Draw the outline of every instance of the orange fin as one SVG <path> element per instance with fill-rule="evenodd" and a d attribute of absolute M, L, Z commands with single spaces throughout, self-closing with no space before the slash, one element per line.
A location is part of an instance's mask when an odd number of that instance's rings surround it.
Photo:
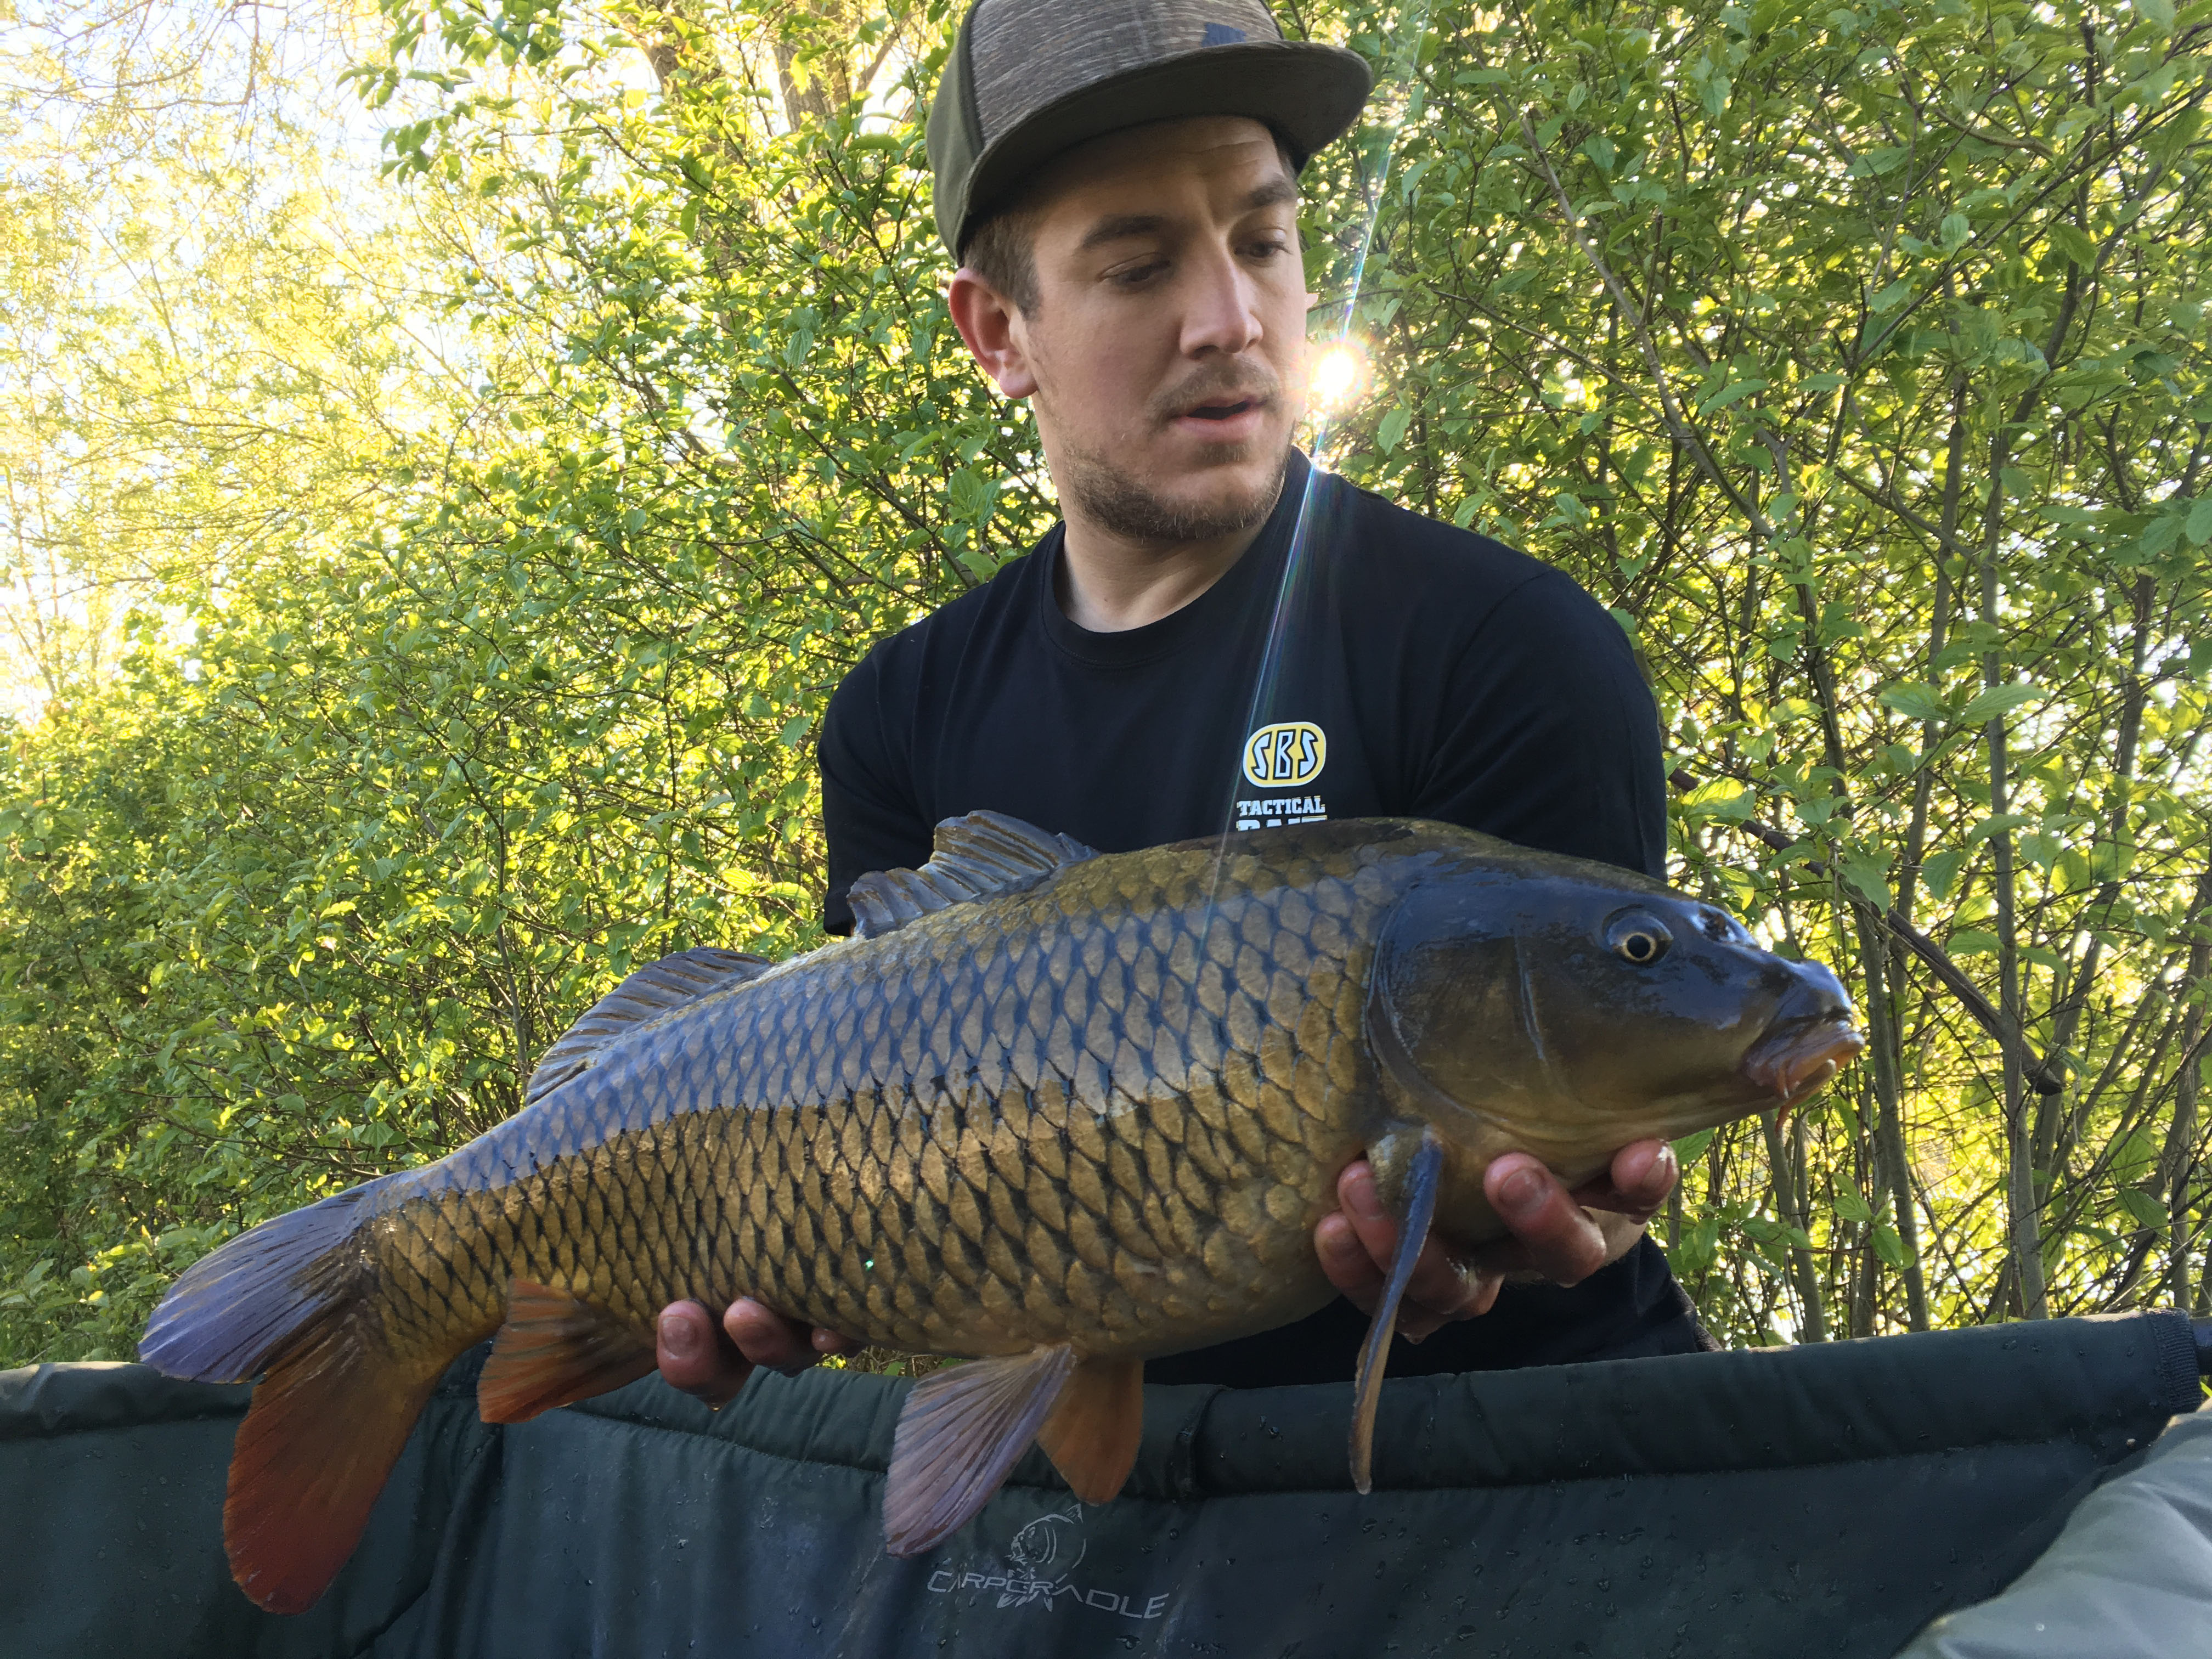
<path fill-rule="evenodd" d="M 1104 1504 L 1118 1495 L 1133 1465 L 1141 1439 L 1143 1404 L 1141 1359 L 1086 1359 L 1077 1366 L 1036 1438 L 1077 1497 L 1086 1504 Z"/>
<path fill-rule="evenodd" d="M 477 1382 L 479 1414 L 488 1423 L 520 1423 L 553 1408 L 611 1390 L 645 1375 L 654 1368 L 654 1348 L 615 1316 L 564 1292 L 520 1278 L 512 1281 L 505 1320 Z"/>
<path fill-rule="evenodd" d="M 912 1556 L 929 1550 L 970 1519 L 983 1507 L 1036 1437 L 1077 1364 L 1070 1346 L 1060 1344 L 1035 1348 L 1026 1354 L 983 1358 L 933 1374 L 914 1387 L 896 1425 L 884 1501 L 886 1547 L 892 1556 Z"/>
<path fill-rule="evenodd" d="M 437 1379 L 438 1370 L 410 1375 L 356 1339 L 349 1326 L 329 1328 L 275 1366 L 256 1389 L 234 1445 L 224 1514 L 225 1544 L 234 1578 L 252 1601 L 272 1613 L 301 1613 L 318 1599 L 356 1546 L 377 1498 Z"/>
<path fill-rule="evenodd" d="M 1398 1245 L 1382 1295 L 1375 1310 L 1359 1359 L 1355 1383 L 1354 1412 L 1349 1436 L 1350 1462 L 1354 1487 L 1362 1495 L 1370 1492 L 1372 1437 L 1390 1339 L 1394 1333 L 1399 1304 L 1432 1221 L 1443 1159 L 1443 1145 L 1431 1131 L 1425 1133 L 1410 1162 L 1406 1184 L 1407 1212 L 1401 1224 Z"/>

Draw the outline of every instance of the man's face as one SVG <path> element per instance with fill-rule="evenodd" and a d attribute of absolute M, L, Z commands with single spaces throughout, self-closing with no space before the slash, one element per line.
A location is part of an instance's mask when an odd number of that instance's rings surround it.
<path fill-rule="evenodd" d="M 1093 141 L 1057 161 L 1030 198 L 1037 301 L 1026 314 L 1006 309 L 1003 353 L 977 352 L 1008 396 L 1031 396 L 1046 455 L 1063 500 L 1121 536 L 1157 543 L 1225 537 L 1258 523 L 1273 506 L 1304 396 L 1306 292 L 1297 237 L 1296 185 L 1267 128 L 1246 118 L 1205 118 L 1155 124 Z"/>

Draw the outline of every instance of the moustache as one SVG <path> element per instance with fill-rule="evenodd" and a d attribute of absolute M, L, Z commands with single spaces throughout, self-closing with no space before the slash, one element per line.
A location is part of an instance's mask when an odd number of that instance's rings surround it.
<path fill-rule="evenodd" d="M 1164 425 L 1201 408 L 1246 404 L 1267 406 L 1280 396 L 1280 381 L 1271 373 L 1245 368 L 1202 372 L 1153 400 L 1152 412 L 1157 424 Z"/>

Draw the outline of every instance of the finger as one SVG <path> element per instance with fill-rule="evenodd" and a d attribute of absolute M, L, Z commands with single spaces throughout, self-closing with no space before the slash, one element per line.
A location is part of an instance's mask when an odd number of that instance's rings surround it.
<path fill-rule="evenodd" d="M 1631 1203 L 1623 1212 L 1647 1218 L 1665 1204 L 1679 1179 L 1680 1167 L 1671 1145 L 1661 1139 L 1633 1143 L 1616 1154 L 1611 1171 L 1616 1193 Z"/>
<path fill-rule="evenodd" d="M 1648 1220 L 1667 1200 L 1680 1176 L 1679 1164 L 1671 1146 L 1664 1140 L 1644 1140 L 1620 1149 L 1607 1170 L 1574 1189 L 1571 1196 L 1586 1207 L 1614 1211 L 1639 1222 Z"/>
<path fill-rule="evenodd" d="M 730 1305 L 721 1322 L 730 1340 L 748 1362 L 793 1375 L 817 1363 L 829 1350 L 816 1347 L 810 1328 L 787 1318 L 751 1298 L 743 1297 Z"/>
<path fill-rule="evenodd" d="M 1351 1228 L 1375 1276 L 1375 1292 L 1378 1297 L 1395 1251 L 1400 1230 L 1382 1203 L 1370 1165 L 1364 1158 L 1353 1161 L 1340 1174 L 1336 1186 L 1340 1213 Z"/>
<path fill-rule="evenodd" d="M 1370 1313 L 1378 1302 L 1401 1237 L 1401 1230 L 1382 1203 L 1370 1168 L 1364 1160 L 1356 1160 L 1339 1176 L 1338 1191 L 1344 1225 L 1366 1259 L 1364 1266 L 1355 1262 L 1340 1235 L 1323 1240 L 1317 1227 L 1317 1244 L 1322 1249 L 1324 1273 L 1357 1304 Z M 1494 1276 L 1480 1272 L 1433 1236 L 1425 1240 L 1407 1282 L 1397 1327 L 1401 1333 L 1417 1341 L 1444 1323 L 1488 1310 L 1498 1291 Z"/>
<path fill-rule="evenodd" d="M 1327 1214 L 1316 1227 L 1316 1250 L 1325 1276 L 1340 1292 L 1364 1311 L 1371 1313 L 1379 1300 L 1385 1284 L 1384 1275 L 1368 1251 L 1348 1217 L 1341 1210 Z"/>
<path fill-rule="evenodd" d="M 1432 1238 L 1425 1243 L 1409 1280 L 1397 1323 L 1397 1333 L 1416 1344 L 1444 1325 L 1487 1313 L 1494 1304 L 1503 1279 L 1499 1273 L 1475 1265 Z"/>
<path fill-rule="evenodd" d="M 1534 1158 L 1523 1154 L 1509 1154 L 1494 1161 L 1485 1174 L 1485 1194 L 1517 1242 L 1527 1265 L 1544 1278 L 1565 1286 L 1576 1284 L 1605 1264 L 1607 1243 L 1598 1226 L 1548 1169 Z"/>
<path fill-rule="evenodd" d="M 673 1304 L 663 1310 L 656 1324 L 656 1363 L 664 1379 L 672 1386 L 718 1408 L 736 1395 L 752 1369 L 728 1340 L 707 1309 L 699 1303 L 687 1300 Z"/>

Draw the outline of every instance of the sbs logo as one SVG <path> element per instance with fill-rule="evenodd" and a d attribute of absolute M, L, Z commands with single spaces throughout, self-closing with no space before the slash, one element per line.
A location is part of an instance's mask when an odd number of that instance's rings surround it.
<path fill-rule="evenodd" d="M 1327 757 L 1327 738 L 1322 729 L 1310 721 L 1273 723 L 1253 732 L 1243 748 L 1243 769 L 1244 776 L 1256 787 L 1301 787 L 1312 781 L 1322 771 Z"/>

